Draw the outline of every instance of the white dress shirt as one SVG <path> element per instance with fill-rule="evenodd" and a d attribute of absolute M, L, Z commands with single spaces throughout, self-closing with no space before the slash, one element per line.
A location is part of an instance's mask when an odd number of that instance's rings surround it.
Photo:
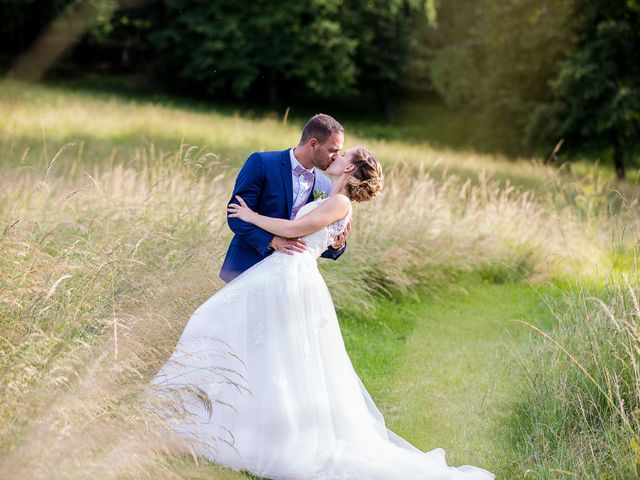
<path fill-rule="evenodd" d="M 295 175 L 293 171 L 297 166 L 304 168 L 295 157 L 293 148 L 290 148 L 290 155 L 293 191 L 292 214 L 290 219 L 293 219 L 298 210 L 305 205 L 313 187 L 314 182 L 310 182 L 302 176 Z M 314 168 L 306 169 L 306 170 L 314 174 Z"/>

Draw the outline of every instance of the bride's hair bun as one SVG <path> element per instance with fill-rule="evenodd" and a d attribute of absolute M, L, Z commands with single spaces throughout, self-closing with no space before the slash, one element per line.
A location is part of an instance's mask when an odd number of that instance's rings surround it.
<path fill-rule="evenodd" d="M 351 160 L 355 168 L 352 175 L 347 179 L 346 189 L 350 199 L 357 202 L 369 201 L 382 191 L 384 184 L 384 177 L 382 171 L 381 165 L 368 149 L 358 146 L 355 150 Z"/>

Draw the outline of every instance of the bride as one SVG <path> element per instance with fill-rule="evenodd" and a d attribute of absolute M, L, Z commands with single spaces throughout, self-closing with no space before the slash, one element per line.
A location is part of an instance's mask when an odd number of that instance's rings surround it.
<path fill-rule="evenodd" d="M 442 448 L 422 452 L 386 428 L 383 418 L 354 370 L 344 345 L 331 296 L 317 266 L 316 259 L 346 227 L 351 217 L 351 201 L 369 201 L 383 189 L 383 176 L 380 164 L 366 148 L 354 148 L 335 160 L 325 172 L 332 177 L 333 188 L 329 198 L 315 200 L 301 209 L 293 221 L 262 216 L 249 209 L 241 197 L 228 207 L 229 216 L 249 222 L 273 234 L 287 238 L 304 237 L 308 250 L 292 255 L 275 252 L 230 282 L 198 308 L 189 320 L 173 354 L 151 383 L 169 397 L 175 407 L 166 416 L 171 428 L 188 440 L 197 454 L 221 465 L 271 479 L 415 480 L 492 480 L 494 474 L 473 466 L 451 467 L 447 465 Z"/>

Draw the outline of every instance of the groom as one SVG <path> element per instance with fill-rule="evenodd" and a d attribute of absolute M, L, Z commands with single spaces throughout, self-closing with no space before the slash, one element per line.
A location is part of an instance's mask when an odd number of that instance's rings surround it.
<path fill-rule="evenodd" d="M 343 147 L 344 130 L 340 123 L 329 115 L 317 114 L 310 119 L 303 129 L 300 141 L 296 147 L 282 151 L 268 152 L 256 152 L 250 155 L 238 175 L 230 202 L 235 202 L 235 195 L 240 195 L 251 209 L 262 215 L 292 220 L 300 208 L 319 196 L 328 196 L 332 188 L 331 181 L 317 169 L 324 171 L 338 156 Z M 275 236 L 253 225 L 236 218 L 227 218 L 229 226 L 235 234 L 228 249 L 219 277 L 227 283 L 275 251 L 290 254 L 305 251 L 306 247 L 303 240 L 296 238 L 289 239 Z M 326 258 L 337 259 L 345 250 L 349 225 L 344 233 L 321 255 Z"/>

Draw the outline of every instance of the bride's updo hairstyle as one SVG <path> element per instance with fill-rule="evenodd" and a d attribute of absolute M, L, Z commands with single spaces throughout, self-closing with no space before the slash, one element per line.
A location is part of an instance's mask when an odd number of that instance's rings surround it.
<path fill-rule="evenodd" d="M 354 152 L 351 161 L 355 168 L 351 176 L 347 179 L 346 190 L 350 199 L 357 202 L 361 202 L 371 200 L 382 191 L 384 183 L 384 178 L 380 162 L 374 157 L 370 151 L 363 147 L 357 147 Z"/>

